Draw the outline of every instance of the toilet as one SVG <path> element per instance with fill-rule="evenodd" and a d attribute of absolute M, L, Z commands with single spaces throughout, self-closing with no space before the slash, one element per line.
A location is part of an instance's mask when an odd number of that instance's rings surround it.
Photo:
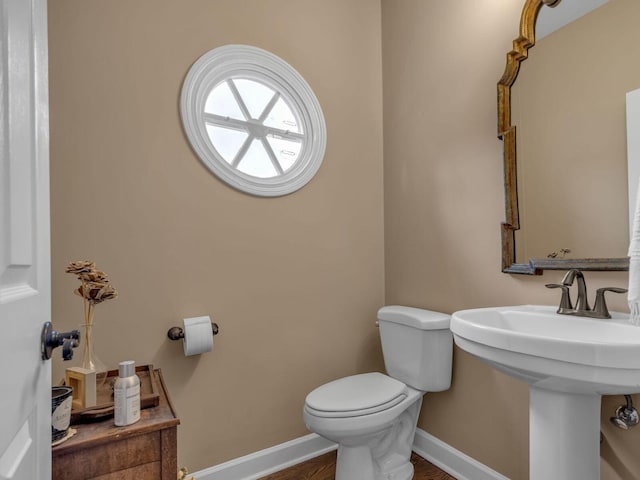
<path fill-rule="evenodd" d="M 413 466 L 410 461 L 414 437 L 423 396 L 427 392 L 446 391 L 451 385 L 452 351 L 453 346 L 449 315 L 406 306 L 385 306 L 378 311 L 379 330 L 387 375 L 375 372 L 346 377 L 330 382 L 315 389 L 306 397 L 303 413 L 304 422 L 309 430 L 338 444 L 338 454 L 335 480 L 409 480 L 413 478 Z"/>

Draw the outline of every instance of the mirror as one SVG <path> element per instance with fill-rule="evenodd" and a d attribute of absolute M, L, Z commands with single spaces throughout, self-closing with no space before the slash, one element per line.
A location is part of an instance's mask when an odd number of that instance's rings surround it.
<path fill-rule="evenodd" d="M 513 42 L 513 50 L 508 53 L 505 71 L 498 85 L 498 133 L 504 144 L 504 159 L 506 218 L 502 226 L 502 271 L 508 273 L 541 274 L 544 269 L 628 270 L 627 148 L 625 110 L 625 93 L 640 87 L 640 62 L 633 62 L 628 51 L 640 42 L 640 32 L 636 20 L 640 19 L 640 2 L 633 0 L 526 0 L 522 11 L 519 35 Z M 542 24 L 545 19 L 568 23 L 564 16 L 572 3 L 586 8 L 573 23 L 551 32 Z"/>

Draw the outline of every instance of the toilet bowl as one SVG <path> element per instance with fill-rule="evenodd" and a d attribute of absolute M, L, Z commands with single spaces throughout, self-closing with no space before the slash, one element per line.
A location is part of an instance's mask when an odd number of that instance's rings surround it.
<path fill-rule="evenodd" d="M 409 307 L 389 306 L 381 308 L 378 315 L 385 365 L 389 375 L 376 372 L 351 376 L 332 381 L 315 389 L 307 396 L 303 410 L 303 418 L 308 429 L 338 444 L 338 455 L 335 480 L 409 480 L 413 478 L 413 468 L 410 459 L 414 437 L 423 396 L 428 391 L 441 391 L 449 388 L 451 379 L 452 342 L 448 315 Z"/>
<path fill-rule="evenodd" d="M 409 460 L 423 393 L 380 373 L 368 373 L 344 378 L 324 385 L 310 393 L 305 403 L 303 415 L 307 428 L 321 436 L 339 444 L 338 460 L 336 470 L 336 480 L 380 480 L 384 479 L 407 480 L 413 478 L 413 468 Z M 351 394 L 349 405 L 343 410 L 336 410 L 336 400 L 344 398 L 347 393 Z"/>

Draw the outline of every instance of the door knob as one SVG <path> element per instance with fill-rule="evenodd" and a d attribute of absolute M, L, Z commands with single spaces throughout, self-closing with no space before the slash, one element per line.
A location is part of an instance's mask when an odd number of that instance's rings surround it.
<path fill-rule="evenodd" d="M 73 359 L 73 348 L 76 348 L 79 344 L 80 332 L 77 330 L 73 330 L 69 332 L 58 332 L 53 329 L 51 322 L 45 322 L 42 332 L 41 339 L 41 353 L 43 361 L 51 358 L 53 349 L 63 346 L 62 355 L 64 361 Z"/>

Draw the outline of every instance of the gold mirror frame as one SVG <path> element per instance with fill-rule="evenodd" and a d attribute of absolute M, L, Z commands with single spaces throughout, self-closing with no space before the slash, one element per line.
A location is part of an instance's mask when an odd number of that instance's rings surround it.
<path fill-rule="evenodd" d="M 549 259 L 529 259 L 527 263 L 516 263 L 515 252 L 515 232 L 520 229 L 517 184 L 516 126 L 511 124 L 511 88 L 515 81 L 519 72 L 521 62 L 527 59 L 529 49 L 535 45 L 535 24 L 540 8 L 544 5 L 551 7 L 556 6 L 562 0 L 526 0 L 521 15 L 519 37 L 513 41 L 513 49 L 507 55 L 505 71 L 497 86 L 498 102 L 498 136 L 503 142 L 504 181 L 505 191 L 505 220 L 502 224 L 501 236 L 502 242 L 502 273 L 540 275 L 545 270 L 566 270 L 576 268 L 581 270 L 602 271 L 628 271 L 629 261 L 628 257 L 618 258 Z"/>

